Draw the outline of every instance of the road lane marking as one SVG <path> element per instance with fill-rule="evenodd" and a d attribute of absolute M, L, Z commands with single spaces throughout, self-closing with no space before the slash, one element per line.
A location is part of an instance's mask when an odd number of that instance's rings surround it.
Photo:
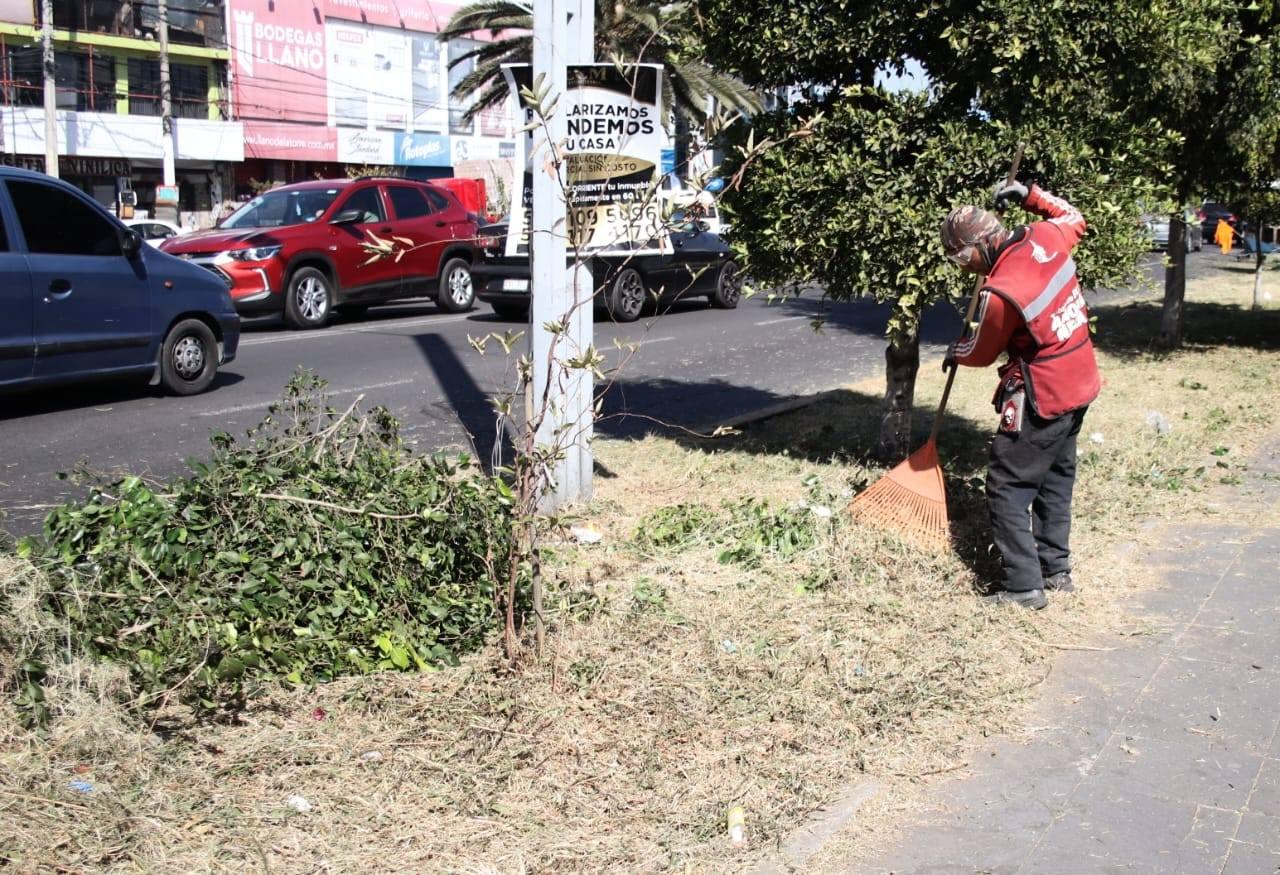
<path fill-rule="evenodd" d="M 394 381 L 389 381 L 349 388 L 329 391 L 328 396 L 336 396 L 352 394 L 413 383 L 413 378 L 408 378 Z M 280 399 L 274 399 L 267 401 L 246 404 L 198 413 L 198 416 L 205 417 L 224 416 L 256 409 L 263 409 L 275 403 Z"/>
<path fill-rule="evenodd" d="M 296 332 L 265 337 L 252 337 L 239 343 L 240 347 L 263 345 L 304 340 L 324 339 L 354 333 L 367 333 L 402 327 L 414 327 L 419 325 L 452 323 L 470 318 L 471 314 L 460 314 L 453 316 L 435 316 L 402 321 L 389 320 L 375 324 L 344 328 L 336 328 L 318 331 Z"/>
<path fill-rule="evenodd" d="M 667 336 L 655 338 L 642 338 L 631 340 L 616 338 L 620 342 L 620 346 L 597 347 L 603 352 L 615 351 L 620 352 L 627 356 L 640 353 L 649 345 L 678 340 L 676 336 Z"/>
<path fill-rule="evenodd" d="M 814 317 L 806 316 L 791 316 L 755 322 L 754 326 L 764 326 L 799 320 L 810 320 Z"/>

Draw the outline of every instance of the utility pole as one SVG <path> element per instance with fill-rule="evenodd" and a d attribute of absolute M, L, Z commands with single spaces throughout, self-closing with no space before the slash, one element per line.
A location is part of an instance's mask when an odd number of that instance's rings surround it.
<path fill-rule="evenodd" d="M 176 183 L 174 132 L 172 113 L 171 87 L 169 57 L 169 25 L 167 0 L 158 0 L 160 66 L 160 86 L 162 141 L 162 169 L 163 187 L 172 190 Z M 177 202 L 156 198 L 156 218 L 161 218 L 161 208 L 164 207 L 164 218 L 177 223 Z"/>
<path fill-rule="evenodd" d="M 41 8 L 42 22 L 42 59 L 44 94 L 45 172 L 54 178 L 59 177 L 57 111 L 56 66 L 53 39 L 53 17 L 52 0 L 42 0 Z"/>
<path fill-rule="evenodd" d="M 593 402 L 593 381 L 589 370 L 577 369 L 565 374 L 561 361 L 581 355 L 593 341 L 593 279 L 587 266 L 566 268 L 568 227 L 566 206 L 567 168 L 562 164 L 558 179 L 536 169 L 533 175 L 531 242 L 530 347 L 532 362 L 533 411 L 544 416 L 536 439 L 541 446 L 558 446 L 565 454 L 553 470 L 555 484 L 541 502 L 546 511 L 591 498 L 593 462 L 591 449 Z M 566 134 L 567 63 L 588 63 L 593 59 L 594 0 L 534 0 L 532 76 L 545 75 L 552 99 L 562 101 L 547 124 L 549 143 L 542 143 L 542 150 L 562 142 Z M 566 322 L 561 335 L 545 330 L 544 324 Z M 540 167 L 544 158 L 538 155 L 533 166 Z"/>

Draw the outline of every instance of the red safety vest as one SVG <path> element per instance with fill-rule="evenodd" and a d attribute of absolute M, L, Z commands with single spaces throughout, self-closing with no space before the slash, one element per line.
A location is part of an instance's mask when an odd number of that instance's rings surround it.
<path fill-rule="evenodd" d="M 1001 296 L 1020 312 L 1027 328 L 1016 330 L 1007 349 L 1011 361 L 1018 361 L 1034 413 L 1048 420 L 1090 404 L 1100 394 L 1101 378 L 1089 332 L 1087 307 L 1077 279 L 1075 265 L 1061 232 L 1050 221 L 1032 223 L 1023 239 L 1006 249 L 998 258 L 983 287 Z"/>

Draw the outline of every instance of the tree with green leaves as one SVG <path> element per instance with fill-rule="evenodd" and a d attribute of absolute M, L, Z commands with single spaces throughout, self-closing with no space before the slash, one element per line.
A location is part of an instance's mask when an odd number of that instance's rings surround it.
<path fill-rule="evenodd" d="M 1224 131 L 1224 148 L 1230 157 L 1227 164 L 1237 175 L 1221 180 L 1219 188 L 1229 195 L 1234 206 L 1247 221 L 1255 242 L 1253 309 L 1261 308 L 1264 258 L 1262 232 L 1263 226 L 1280 224 L 1280 11 L 1274 3 L 1252 4 L 1241 11 L 1249 25 L 1241 29 L 1240 51 L 1235 56 L 1219 112 L 1218 124 Z"/>
<path fill-rule="evenodd" d="M 1184 331 L 1185 267 L 1185 227 L 1180 207 L 1202 196 L 1234 200 L 1243 213 L 1253 212 L 1258 220 L 1273 215 L 1268 191 L 1280 173 L 1280 9 L 1274 0 L 1259 2 L 1224 2 L 1204 0 L 1196 17 L 1182 24 L 1197 39 L 1188 41 L 1190 65 L 1199 71 L 1189 87 L 1144 89 L 1131 83 L 1125 94 L 1131 117 L 1146 116 L 1160 119 L 1165 129 L 1176 135 L 1165 161 L 1169 171 L 1164 179 L 1170 190 L 1172 208 L 1163 312 L 1157 343 L 1169 349 L 1181 345 Z M 1171 56 L 1164 67 L 1174 76 L 1185 74 L 1187 61 Z"/>
<path fill-rule="evenodd" d="M 726 203 L 747 268 L 761 285 L 818 284 L 834 300 L 868 296 L 893 303 L 887 330 L 885 418 L 879 447 L 885 456 L 900 458 L 907 449 L 922 310 L 936 301 L 964 297 L 973 285 L 942 258 L 936 232 L 947 211 L 963 202 L 990 206 L 991 188 L 1005 174 L 1016 142 L 1026 143 L 1025 168 L 1086 213 L 1091 231 L 1078 251 L 1079 274 L 1085 287 L 1114 286 L 1132 279 L 1145 244 L 1138 227 L 1139 203 L 1169 199 L 1163 180 L 1179 138 L 1155 116 L 1141 117 L 1129 105 L 1135 92 L 1154 102 L 1184 100 L 1214 70 L 1220 58 L 1222 0 L 1177 0 L 1155 8 L 1137 0 L 1094 2 L 1007 0 L 954 4 L 923 0 L 893 7 L 815 0 L 781 4 L 743 0 L 700 0 L 698 7 L 713 65 L 738 74 L 756 88 L 804 85 L 805 99 L 756 122 L 755 137 L 777 135 L 821 113 L 813 135 L 762 156 Z M 912 58 L 924 69 L 928 83 L 915 93 L 889 93 L 875 84 L 879 72 L 901 69 Z"/>
<path fill-rule="evenodd" d="M 758 96 L 737 79 L 716 71 L 704 61 L 696 21 L 689 3 L 660 3 L 631 0 L 608 2 L 596 1 L 595 6 L 595 57 L 599 62 L 662 63 L 669 74 L 664 78 L 664 105 L 701 124 L 706 119 L 708 98 L 715 98 L 721 106 L 750 114 L 761 107 Z M 474 69 L 454 87 L 454 96 L 470 102 L 467 119 L 507 99 L 509 91 L 500 67 L 505 64 L 532 61 L 532 10 L 528 4 L 506 0 L 479 0 L 456 11 L 439 36 L 444 41 L 486 32 L 493 38 L 450 60 L 450 67 L 474 63 Z"/>

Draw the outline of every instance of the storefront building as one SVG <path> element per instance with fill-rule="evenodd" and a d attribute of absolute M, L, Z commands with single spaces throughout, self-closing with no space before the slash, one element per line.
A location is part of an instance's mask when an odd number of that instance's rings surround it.
<path fill-rule="evenodd" d="M 450 91 L 473 67 L 467 62 L 450 71 L 448 62 L 480 44 L 470 39 L 441 42 L 436 36 L 459 6 L 422 0 L 289 0 L 169 0 L 170 66 L 180 220 L 191 227 L 211 224 L 244 199 L 273 184 L 370 172 L 392 172 L 412 177 L 470 176 L 487 178 L 490 199 L 499 210 L 509 189 L 515 150 L 514 126 L 506 105 L 466 121 L 466 107 Z M 133 190 L 139 211 L 153 211 L 162 168 L 157 4 L 98 0 L 54 0 L 59 175 L 111 207 L 124 189 Z M 43 170 L 45 150 L 39 0 L 0 0 L 0 162 Z"/>
<path fill-rule="evenodd" d="M 506 106 L 464 122 L 467 107 L 451 97 L 452 87 L 471 70 L 465 63 L 451 71 L 447 62 L 478 44 L 471 40 L 439 41 L 437 34 L 458 6 L 413 0 L 396 4 L 386 0 L 331 0 L 317 4 L 288 4 L 264 0 L 228 0 L 232 56 L 233 105 L 244 129 L 244 162 L 236 171 L 235 196 L 245 198 L 267 183 L 368 172 L 390 171 L 412 177 L 475 176 L 488 178 L 491 200 L 508 190 L 515 150 L 514 129 Z"/>
<path fill-rule="evenodd" d="M 156 189 L 162 182 L 162 132 L 160 114 L 159 51 L 155 5 L 81 0 L 54 0 L 59 175 L 109 207 L 116 207 L 121 190 L 133 190 L 139 210 L 149 214 L 154 208 Z M 242 125 L 231 120 L 226 79 L 230 52 L 225 41 L 225 10 L 221 3 L 204 0 L 170 0 L 170 68 L 180 220 L 193 227 L 211 223 L 234 178 L 234 168 L 244 157 Z M 27 0 L 0 0 L 0 163 L 44 170 L 45 134 L 38 4 Z"/>

